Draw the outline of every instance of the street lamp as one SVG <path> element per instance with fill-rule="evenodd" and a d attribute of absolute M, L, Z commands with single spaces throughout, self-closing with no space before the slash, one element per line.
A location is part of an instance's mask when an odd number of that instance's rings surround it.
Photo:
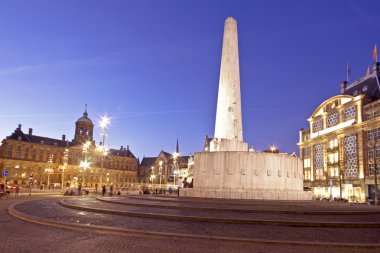
<path fill-rule="evenodd" d="M 61 189 L 63 189 L 64 185 L 64 172 L 67 166 L 68 162 L 68 155 L 69 149 L 67 148 L 65 148 L 63 159 L 63 165 L 61 167 L 62 172 L 61 181 Z"/>
<path fill-rule="evenodd" d="M 83 172 L 82 182 L 84 185 L 85 181 L 85 173 L 87 168 L 90 167 L 90 163 L 88 162 L 87 157 L 88 150 L 92 142 L 88 141 L 83 144 L 82 151 L 84 155 L 84 160 L 82 161 L 80 161 L 80 163 L 79 167 L 83 168 L 84 171 Z"/>
<path fill-rule="evenodd" d="M 179 154 L 177 151 L 173 153 L 173 160 L 174 170 L 173 175 L 174 173 L 174 179 L 173 183 L 175 186 L 176 182 L 176 176 L 177 172 L 179 175 L 179 171 L 177 170 L 179 170 L 178 166 L 179 168 L 178 163 Z"/>
<path fill-rule="evenodd" d="M 50 189 L 50 175 L 55 171 L 51 168 L 52 162 L 53 164 L 53 159 L 54 155 L 51 154 L 49 157 L 48 162 L 48 168 L 45 169 L 45 172 L 48 176 L 48 180 L 47 185 Z"/>
<path fill-rule="evenodd" d="M 161 190 L 161 186 L 162 172 L 163 162 L 161 159 L 159 162 L 159 168 L 160 182 L 160 188 Z"/>
<path fill-rule="evenodd" d="M 152 187 L 153 189 L 153 182 L 155 178 L 155 176 L 156 175 L 152 174 L 150 175 L 150 179 Z"/>
<path fill-rule="evenodd" d="M 99 147 L 98 151 L 102 152 L 101 153 L 101 170 L 100 181 L 101 187 L 103 184 L 103 174 L 104 158 L 108 153 L 109 149 L 105 147 L 105 137 L 107 133 L 107 128 L 110 123 L 110 119 L 109 117 L 105 115 L 106 116 L 102 116 L 99 121 L 99 127 L 101 128 L 102 142 L 102 143 Z"/>

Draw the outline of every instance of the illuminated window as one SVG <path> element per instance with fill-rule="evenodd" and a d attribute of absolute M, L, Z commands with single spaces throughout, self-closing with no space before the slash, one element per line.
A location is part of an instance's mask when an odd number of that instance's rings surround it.
<path fill-rule="evenodd" d="M 314 165 L 315 179 L 323 179 L 323 169 L 324 165 L 323 152 L 323 145 L 321 144 L 317 144 L 313 146 L 314 160 Z"/>
<path fill-rule="evenodd" d="M 332 149 L 336 147 L 338 147 L 338 140 L 336 139 L 329 141 L 329 145 L 330 149 Z"/>
<path fill-rule="evenodd" d="M 305 170 L 304 173 L 304 180 L 311 180 L 311 171 L 309 170 Z"/>
<path fill-rule="evenodd" d="M 374 176 L 375 174 L 375 173 L 374 168 L 375 168 L 374 164 L 369 164 L 369 176 Z M 376 173 L 377 172 L 376 174 L 379 175 L 380 175 L 380 164 L 377 164 L 377 169 Z"/>
<path fill-rule="evenodd" d="M 306 159 L 304 159 L 304 168 L 310 168 L 310 158 Z"/>
<path fill-rule="evenodd" d="M 346 158 L 345 165 L 345 176 L 348 177 L 354 177 L 358 176 L 357 163 L 357 136 L 355 135 L 351 135 L 353 136 L 348 136 L 344 138 L 345 158 Z"/>

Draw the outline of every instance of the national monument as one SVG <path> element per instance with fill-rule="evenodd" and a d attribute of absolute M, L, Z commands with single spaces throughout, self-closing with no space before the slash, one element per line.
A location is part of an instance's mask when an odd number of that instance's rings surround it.
<path fill-rule="evenodd" d="M 206 138 L 206 144 L 203 152 L 194 153 L 194 188 L 185 188 L 180 190 L 180 196 L 189 197 L 224 198 L 247 199 L 310 200 L 312 195 L 303 191 L 303 172 L 302 161 L 297 157 L 290 155 L 248 151 L 248 144 L 243 141 L 242 115 L 241 104 L 238 44 L 237 22 L 234 17 L 228 17 L 225 22 L 220 73 L 217 108 L 214 138 Z"/>

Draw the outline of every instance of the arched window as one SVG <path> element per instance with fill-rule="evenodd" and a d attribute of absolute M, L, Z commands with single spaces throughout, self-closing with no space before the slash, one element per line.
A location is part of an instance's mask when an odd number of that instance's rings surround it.
<path fill-rule="evenodd" d="M 19 159 L 21 158 L 21 146 L 17 146 L 16 154 L 16 158 Z"/>
<path fill-rule="evenodd" d="M 24 159 L 27 160 L 28 160 L 29 152 L 29 147 L 25 147 L 24 154 Z"/>
<path fill-rule="evenodd" d="M 79 135 L 83 135 L 83 128 L 80 128 L 79 131 Z"/>

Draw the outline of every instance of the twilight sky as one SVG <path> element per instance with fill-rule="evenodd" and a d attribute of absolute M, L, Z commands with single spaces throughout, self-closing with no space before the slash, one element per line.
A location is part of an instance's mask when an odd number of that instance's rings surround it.
<path fill-rule="evenodd" d="M 380 44 L 380 0 L 347 1 L 341 0 L 297 1 L 285 0 L 239 1 L 206 0 L 193 1 L 170 0 L 108 1 L 89 0 L 25 1 L 0 1 L 0 138 L 10 135 L 20 122 L 25 133 L 32 127 L 35 135 L 61 139 L 62 133 L 73 139 L 75 122 L 83 113 L 84 105 L 88 103 L 88 114 L 95 124 L 101 115 L 108 114 L 113 120 L 105 143 L 114 148 L 128 145 L 136 156 L 155 156 L 162 150 L 173 153 L 178 135 L 181 153 L 187 155 L 201 150 L 206 134 L 213 137 L 224 21 L 227 16 L 235 16 L 238 25 L 244 140 L 258 150 L 263 150 L 274 144 L 283 152 L 298 152 L 298 130 L 308 127 L 307 119 L 324 100 L 339 93 L 339 82 L 345 79 L 346 62 L 351 64 L 351 81 L 361 77 L 372 62 L 371 55 L 375 43 Z M 94 140 L 100 142 L 99 130 L 96 126 Z"/>

